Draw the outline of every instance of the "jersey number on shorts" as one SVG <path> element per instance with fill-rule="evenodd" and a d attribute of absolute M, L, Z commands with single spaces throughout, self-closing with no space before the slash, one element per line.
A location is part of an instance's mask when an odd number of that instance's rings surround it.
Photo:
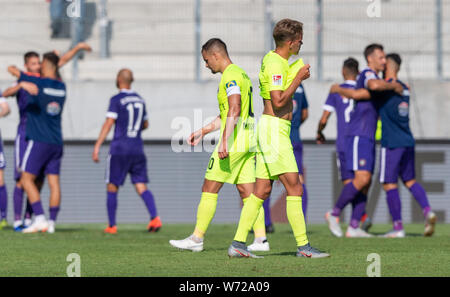
<path fill-rule="evenodd" d="M 141 125 L 143 116 L 144 105 L 141 103 L 138 102 L 134 103 L 129 103 L 126 107 L 128 111 L 128 121 L 127 136 L 131 138 L 135 138 L 138 134 L 141 129 Z M 137 115 L 136 113 L 137 110 Z"/>
<path fill-rule="evenodd" d="M 208 168 L 210 171 L 213 167 L 214 162 L 214 158 L 211 158 L 209 164 L 208 163 Z"/>

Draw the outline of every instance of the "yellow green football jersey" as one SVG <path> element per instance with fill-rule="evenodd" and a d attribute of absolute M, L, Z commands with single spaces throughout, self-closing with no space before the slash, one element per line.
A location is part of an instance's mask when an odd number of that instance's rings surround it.
<path fill-rule="evenodd" d="M 290 86 L 297 74 L 300 69 L 305 65 L 302 59 L 300 57 L 299 59 L 292 63 L 289 67 L 289 71 L 287 79 L 287 86 L 286 88 Z"/>
<path fill-rule="evenodd" d="M 241 98 L 241 110 L 240 117 L 233 134 L 230 138 L 233 137 L 234 145 L 238 145 L 239 138 L 246 137 L 245 141 L 241 141 L 242 146 L 239 151 L 248 151 L 248 139 L 251 136 L 247 134 L 242 134 L 243 130 L 249 130 L 253 135 L 254 127 L 254 115 L 252 97 L 253 90 L 251 81 L 243 69 L 234 64 L 230 64 L 225 70 L 222 75 L 217 96 L 220 111 L 221 123 L 220 136 L 223 132 L 225 127 L 229 109 L 228 100 L 228 96 L 235 94 L 240 94 Z"/>
<path fill-rule="evenodd" d="M 287 83 L 289 72 L 290 66 L 287 60 L 282 57 L 278 54 L 271 50 L 263 59 L 260 72 L 259 74 L 260 92 L 262 98 L 270 100 L 270 91 L 278 90 L 285 91 L 289 86 Z"/>

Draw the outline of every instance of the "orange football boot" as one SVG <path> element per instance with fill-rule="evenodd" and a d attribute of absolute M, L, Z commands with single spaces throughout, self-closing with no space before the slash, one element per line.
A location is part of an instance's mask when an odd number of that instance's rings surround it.
<path fill-rule="evenodd" d="M 155 232 L 159 231 L 159 230 L 162 226 L 162 224 L 159 216 L 153 218 L 149 223 L 147 227 L 148 231 L 151 232 Z"/>
<path fill-rule="evenodd" d="M 117 226 L 115 225 L 111 227 L 109 226 L 106 228 L 104 230 L 105 233 L 113 234 L 117 234 Z"/>

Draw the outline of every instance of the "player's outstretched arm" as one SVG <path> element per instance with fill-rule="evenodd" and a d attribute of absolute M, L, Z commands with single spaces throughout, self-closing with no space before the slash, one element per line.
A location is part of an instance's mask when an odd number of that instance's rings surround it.
<path fill-rule="evenodd" d="M 17 93 L 21 88 L 20 84 L 15 84 L 15 85 L 6 89 L 1 95 L 1 96 L 5 98 L 13 96 L 15 96 Z"/>
<path fill-rule="evenodd" d="M 291 84 L 287 89 L 283 91 L 279 90 L 270 91 L 270 95 L 274 109 L 281 109 L 287 104 L 289 100 L 291 100 L 296 90 L 302 82 L 310 77 L 310 66 L 311 65 L 307 64 L 300 69 Z"/>
<path fill-rule="evenodd" d="M 58 64 L 58 67 L 62 67 L 63 66 L 71 60 L 79 51 L 84 50 L 90 52 L 92 51 L 92 49 L 89 44 L 88 44 L 85 42 L 78 43 L 78 44 L 63 55 L 62 55 Z"/>
<path fill-rule="evenodd" d="M 21 72 L 16 66 L 12 65 L 8 67 L 7 70 L 9 73 L 17 78 L 21 77 L 20 76 L 20 72 Z"/>
<path fill-rule="evenodd" d="M 363 88 L 357 89 L 344 88 L 339 86 L 339 84 L 334 84 L 330 89 L 330 93 L 337 93 L 346 98 L 350 98 L 356 100 L 367 100 L 372 99 L 368 90 Z"/>
<path fill-rule="evenodd" d="M 193 146 L 197 145 L 204 136 L 210 133 L 219 129 L 221 125 L 221 121 L 220 116 L 217 116 L 214 120 L 207 125 L 200 129 L 194 132 L 188 137 L 187 142 L 188 144 Z"/>
<path fill-rule="evenodd" d="M 322 132 L 325 128 L 327 124 L 329 118 L 331 114 L 331 112 L 324 110 L 321 118 L 319 122 L 318 127 L 316 139 L 316 143 L 319 144 L 323 144 L 325 141 L 325 137 L 323 133 Z"/>
<path fill-rule="evenodd" d="M 0 100 L 0 118 L 3 117 L 7 116 L 10 112 L 10 110 L 9 106 L 7 102 L 2 100 L 1 102 Z M 0 99 L 1 101 L 1 97 Z"/>
<path fill-rule="evenodd" d="M 102 145 L 110 131 L 115 122 L 115 119 L 111 118 L 107 118 L 105 122 L 102 127 L 100 134 L 95 144 L 94 149 L 92 156 L 92 160 L 95 162 L 99 162 L 99 153 L 101 145 Z"/>
<path fill-rule="evenodd" d="M 220 146 L 218 151 L 218 155 L 220 159 L 224 159 L 228 157 L 229 154 L 228 149 L 228 144 L 229 138 L 233 132 L 236 125 L 239 119 L 241 108 L 241 94 L 234 94 L 229 96 L 228 95 L 228 100 L 229 108 L 226 122 L 225 127 L 223 133 L 221 137 L 221 141 Z"/>

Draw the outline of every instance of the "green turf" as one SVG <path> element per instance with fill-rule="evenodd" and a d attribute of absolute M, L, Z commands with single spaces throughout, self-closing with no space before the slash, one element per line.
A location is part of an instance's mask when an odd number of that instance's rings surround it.
<path fill-rule="evenodd" d="M 435 235 L 430 238 L 422 238 L 423 225 L 419 224 L 406 225 L 407 239 L 389 239 L 379 238 L 357 239 L 336 238 L 331 235 L 325 225 L 308 225 L 308 235 L 312 245 L 330 253 L 332 258 L 324 259 L 303 259 L 295 257 L 295 244 L 289 225 L 279 224 L 275 226 L 275 233 L 268 235 L 272 251 L 258 254 L 264 255 L 265 259 L 228 259 L 227 249 L 234 235 L 236 225 L 212 225 L 208 231 L 203 252 L 196 253 L 174 249 L 168 243 L 168 239 L 182 239 L 192 232 L 193 224 L 165 224 L 159 233 L 147 233 L 144 225 L 119 225 L 118 235 L 102 234 L 104 224 L 88 224 L 76 225 L 58 225 L 56 234 L 22 234 L 14 232 L 10 228 L 0 231 L 0 276 L 66 276 L 66 269 L 70 263 L 65 260 L 70 253 L 79 253 L 81 260 L 81 276 L 259 276 L 365 276 L 368 265 L 367 256 L 371 253 L 378 253 L 381 258 L 381 276 L 450 276 L 450 225 L 438 225 Z M 389 230 L 389 225 L 376 225 L 370 231 L 379 234 Z M 254 238 L 250 234 L 249 241 Z"/>

